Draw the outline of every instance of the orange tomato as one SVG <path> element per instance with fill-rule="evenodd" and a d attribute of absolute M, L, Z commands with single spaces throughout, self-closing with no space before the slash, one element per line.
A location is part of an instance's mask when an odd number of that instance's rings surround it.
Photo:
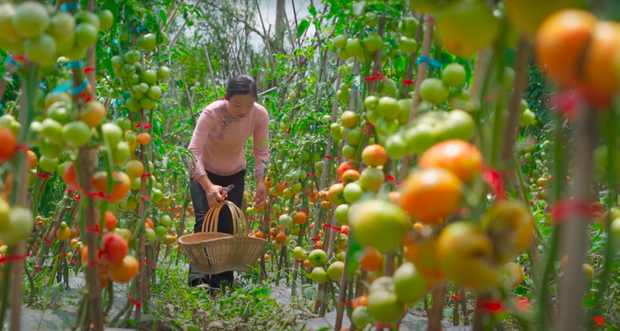
<path fill-rule="evenodd" d="M 144 132 L 137 135 L 137 142 L 142 145 L 144 145 L 148 144 L 151 138 L 151 137 L 149 133 Z"/>
<path fill-rule="evenodd" d="M 9 128 L 0 125 L 0 141 L 2 142 L 0 145 L 0 162 L 11 157 L 15 151 L 17 144 L 17 140 L 13 133 Z"/>
<path fill-rule="evenodd" d="M 307 259 L 305 260 L 304 261 L 304 266 L 308 268 L 312 267 L 311 266 L 311 264 L 309 260 Z"/>
<path fill-rule="evenodd" d="M 110 211 L 106 211 L 105 214 L 105 227 L 108 231 L 112 231 L 116 228 L 117 224 L 117 219 L 115 215 L 111 212 Z"/>
<path fill-rule="evenodd" d="M 271 188 L 273 185 L 273 179 L 270 177 L 265 177 L 264 182 L 267 189 L 271 189 Z"/>
<path fill-rule="evenodd" d="M 131 160 L 125 164 L 125 170 L 127 174 L 130 178 L 136 178 L 141 177 L 144 173 L 144 169 L 145 171 L 144 165 L 141 161 L 137 160 Z"/>
<path fill-rule="evenodd" d="M 482 168 L 482 155 L 475 146 L 462 140 L 454 139 L 441 142 L 433 146 L 421 155 L 418 163 L 419 169 L 438 168 L 443 168 L 455 174 L 462 182 L 467 183 L 479 174 Z"/>
<path fill-rule="evenodd" d="M 365 270 L 371 272 L 378 271 L 382 266 L 383 261 L 383 257 L 380 252 L 370 247 L 366 247 L 364 251 L 363 256 L 360 262 L 361 267 Z"/>
<path fill-rule="evenodd" d="M 126 255 L 120 263 L 116 264 L 109 265 L 107 269 L 107 274 L 110 279 L 115 282 L 120 283 L 127 283 L 136 276 L 139 270 L 139 264 L 137 259 L 130 255 Z"/>
<path fill-rule="evenodd" d="M 258 231 L 254 233 L 254 236 L 257 238 L 264 238 L 264 233 L 262 231 L 258 230 Z"/>
<path fill-rule="evenodd" d="M 100 274 L 100 278 L 101 286 L 102 290 L 106 288 L 108 284 L 108 277 L 103 273 Z"/>
<path fill-rule="evenodd" d="M 277 189 L 276 187 L 278 193 L 281 194 L 282 194 L 287 187 L 287 183 L 285 182 L 280 182 L 279 184 L 278 182 Z"/>
<path fill-rule="evenodd" d="M 305 212 L 298 212 L 294 215 L 293 219 L 295 224 L 301 225 L 305 223 L 307 220 L 307 216 Z"/>
<path fill-rule="evenodd" d="M 369 145 L 362 150 L 362 159 L 365 164 L 369 166 L 375 167 L 384 165 L 387 161 L 388 158 L 386 150 L 382 146 L 377 144 Z"/>
<path fill-rule="evenodd" d="M 130 190 L 131 179 L 126 173 L 119 171 L 113 172 L 114 181 L 114 185 L 110 194 L 110 202 L 119 202 L 123 200 L 129 194 Z M 99 171 L 92 175 L 92 181 L 95 191 L 101 193 L 105 193 L 107 186 L 107 182 L 108 176 L 107 172 L 103 171 Z"/>
<path fill-rule="evenodd" d="M 147 217 L 144 224 L 144 228 L 147 229 L 152 229 L 154 228 L 154 224 L 152 220 L 151 219 Z"/>
<path fill-rule="evenodd" d="M 607 21 L 597 23 L 587 48 L 587 55 L 583 61 L 584 67 L 584 79 L 589 88 L 604 94 L 611 94 L 615 92 L 619 84 L 619 80 L 617 75 L 608 74 L 616 71 L 616 59 L 620 45 L 620 23 Z"/>
<path fill-rule="evenodd" d="M 598 19 L 592 14 L 584 10 L 568 9 L 556 12 L 548 16 L 539 27 L 535 41 L 536 49 L 535 53 L 537 61 L 541 66 L 549 77 L 553 79 L 561 85 L 568 87 L 579 87 L 581 84 L 580 74 L 581 70 L 580 65 L 584 59 L 583 58 L 585 48 L 591 40 Z"/>
<path fill-rule="evenodd" d="M 321 205 L 322 208 L 327 209 L 330 207 L 330 202 L 328 201 L 322 201 L 320 205 Z"/>
<path fill-rule="evenodd" d="M 29 169 L 34 169 L 37 165 L 38 160 L 36 155 L 32 150 L 28 150 L 27 152 L 29 163 Z"/>
<path fill-rule="evenodd" d="M 355 181 L 359 180 L 360 176 L 360 174 L 357 170 L 353 169 L 349 169 L 344 172 L 341 177 L 345 185 L 349 183 L 355 182 Z"/>
<path fill-rule="evenodd" d="M 349 229 L 350 229 L 348 225 L 342 225 L 341 228 L 341 233 L 347 235 L 349 234 Z"/>
<path fill-rule="evenodd" d="M 270 255 L 268 254 L 264 254 L 264 257 L 265 261 L 268 261 L 270 257 Z"/>
<path fill-rule="evenodd" d="M 408 260 L 413 263 L 422 276 L 430 282 L 435 282 L 443 279 L 444 277 L 443 273 L 440 268 L 438 259 L 436 257 L 438 238 L 434 237 L 425 239 L 417 239 L 413 240 L 407 235 L 405 242 L 403 256 Z"/>
<path fill-rule="evenodd" d="M 400 192 L 401 196 L 400 206 L 404 211 L 408 212 L 412 219 L 427 224 L 442 224 L 449 215 L 460 206 L 461 200 L 461 183 L 457 176 L 447 170 L 439 168 L 432 168 L 419 171 L 408 177 L 403 184 Z"/>
<path fill-rule="evenodd" d="M 319 241 L 317 242 L 316 243 L 315 248 L 318 249 L 322 249 L 322 243 L 323 242 Z"/>
<path fill-rule="evenodd" d="M 65 168 L 63 175 L 63 179 L 69 188 L 70 189 L 76 192 L 77 192 L 81 191 L 81 187 L 78 181 L 77 174 L 74 163 L 70 162 Z"/>
<path fill-rule="evenodd" d="M 93 127 L 100 125 L 103 121 L 107 112 L 103 104 L 97 101 L 91 101 L 86 104 L 83 110 L 80 114 L 80 120 L 81 120 L 90 126 Z"/>
<path fill-rule="evenodd" d="M 280 243 L 284 243 L 285 242 L 287 238 L 286 234 L 281 232 L 276 235 L 276 242 Z"/>
<path fill-rule="evenodd" d="M 342 179 L 345 172 L 349 170 L 354 170 L 355 168 L 355 163 L 351 162 L 352 161 L 349 161 L 341 163 L 338 167 L 337 172 L 337 174 L 339 179 Z"/>
<path fill-rule="evenodd" d="M 366 307 L 368 303 L 368 295 L 363 295 L 354 299 L 352 306 L 353 311 L 354 310 L 358 307 L 362 306 Z"/>

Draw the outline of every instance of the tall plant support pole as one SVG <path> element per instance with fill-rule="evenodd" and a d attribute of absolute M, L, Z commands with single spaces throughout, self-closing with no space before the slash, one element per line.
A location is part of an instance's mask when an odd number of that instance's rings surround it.
<path fill-rule="evenodd" d="M 417 111 L 421 101 L 420 90 L 420 86 L 426 77 L 428 66 L 427 62 L 421 62 L 418 66 L 418 70 L 416 76 L 414 95 L 409 120 L 411 123 L 417 116 Z M 421 56 L 425 57 L 429 57 L 432 44 L 432 36 L 434 23 L 434 19 L 429 16 L 426 19 L 426 26 L 424 31 L 424 35 L 422 43 L 422 52 Z M 408 156 L 403 159 L 403 161 L 399 180 L 402 182 L 407 177 L 412 157 Z"/>
<path fill-rule="evenodd" d="M 206 59 L 206 61 L 208 65 L 209 72 L 212 83 L 212 87 L 214 91 L 216 98 L 219 99 L 219 93 L 218 95 L 217 85 L 214 73 L 210 59 L 210 58 L 207 45 L 205 44 L 203 47 Z M 193 113 L 193 108 L 192 111 Z"/>
<path fill-rule="evenodd" d="M 342 327 L 342 325 L 346 303 L 348 290 L 349 286 L 349 276 L 346 270 L 346 266 L 348 265 L 351 258 L 350 254 L 346 254 L 344 263 L 345 265 L 345 269 L 343 272 L 340 280 L 339 293 L 337 305 L 337 312 L 335 324 L 335 330 L 340 330 Z M 357 107 L 357 103 L 361 98 L 359 87 L 357 87 L 352 96 L 350 101 L 349 110 L 355 111 Z M 354 67 L 354 75 L 359 75 L 360 69 L 360 62 L 356 60 Z M 347 242 L 347 253 L 350 248 L 350 239 Z M 349 236 L 352 236 L 352 231 L 353 230 L 349 229 Z M 354 324 L 350 327 L 354 328 Z M 362 82 L 359 83 L 362 85 Z"/>
<path fill-rule="evenodd" d="M 583 320 L 583 311 L 581 305 L 585 291 L 586 277 L 582 265 L 584 261 L 587 245 L 587 230 L 589 222 L 589 216 L 582 213 L 572 213 L 562 227 L 562 251 L 569 256 L 565 272 L 560 282 L 559 301 L 559 316 L 557 330 L 570 331 L 576 331 L 581 328 Z M 590 186 L 592 182 L 593 162 L 592 154 L 596 146 L 596 110 L 587 106 L 581 110 L 578 116 L 575 129 L 575 152 L 573 162 L 574 184 L 571 196 L 577 201 L 586 203 L 590 198 Z"/>

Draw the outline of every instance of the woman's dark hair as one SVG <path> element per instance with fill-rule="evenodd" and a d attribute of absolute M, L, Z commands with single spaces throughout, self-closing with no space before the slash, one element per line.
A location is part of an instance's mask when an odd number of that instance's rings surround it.
<path fill-rule="evenodd" d="M 226 92 L 226 98 L 229 102 L 233 96 L 238 95 L 251 95 L 258 99 L 257 88 L 256 84 L 253 78 L 249 76 L 245 75 L 238 75 L 228 81 Z"/>

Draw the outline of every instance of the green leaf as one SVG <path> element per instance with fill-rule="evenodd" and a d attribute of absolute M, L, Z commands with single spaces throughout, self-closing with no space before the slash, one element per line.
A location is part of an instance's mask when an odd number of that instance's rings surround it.
<path fill-rule="evenodd" d="M 159 15 L 160 18 L 164 27 L 166 27 L 167 18 L 166 14 L 164 10 L 160 10 Z"/>
<path fill-rule="evenodd" d="M 300 38 L 308 28 L 309 28 L 310 24 L 306 19 L 303 19 L 300 23 L 298 27 L 297 36 L 297 38 Z"/>
<path fill-rule="evenodd" d="M 308 9 L 309 13 L 313 16 L 316 16 L 317 14 L 316 8 L 311 4 Z"/>

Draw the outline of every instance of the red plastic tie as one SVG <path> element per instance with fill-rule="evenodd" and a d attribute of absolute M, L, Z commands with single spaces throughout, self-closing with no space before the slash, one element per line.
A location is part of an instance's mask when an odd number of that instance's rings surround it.
<path fill-rule="evenodd" d="M 29 147 L 25 144 L 18 144 L 17 146 L 16 144 L 15 151 L 21 151 L 25 153 L 27 153 L 29 151 Z"/>
<path fill-rule="evenodd" d="M 142 195 L 141 200 L 146 201 L 150 200 L 153 198 L 150 196 L 143 196 Z"/>
<path fill-rule="evenodd" d="M 435 19 L 431 16 L 428 16 L 427 18 L 427 22 L 433 22 L 434 20 Z"/>
<path fill-rule="evenodd" d="M 364 81 L 367 82 L 379 81 L 385 79 L 385 75 L 381 73 L 375 72 L 373 72 L 371 77 L 368 77 L 364 78 Z"/>
<path fill-rule="evenodd" d="M 12 58 L 17 61 L 24 61 L 26 58 L 26 56 L 24 55 L 14 55 Z"/>
<path fill-rule="evenodd" d="M 503 309 L 503 304 L 500 302 L 488 301 L 478 302 L 478 308 L 482 310 L 485 310 L 492 313 L 497 313 L 502 311 Z"/>
<path fill-rule="evenodd" d="M 86 232 L 94 233 L 98 233 L 98 234 L 102 233 L 102 231 L 97 223 L 94 227 L 87 227 L 85 228 Z"/>
<path fill-rule="evenodd" d="M 351 306 L 351 302 L 339 302 L 338 305 L 341 306 Z"/>
<path fill-rule="evenodd" d="M 457 291 L 457 294 L 460 296 L 458 297 L 453 294 L 451 295 L 451 299 L 455 301 L 459 301 L 463 299 L 464 297 L 465 299 L 465 294 L 461 295 L 461 291 Z"/>
<path fill-rule="evenodd" d="M 372 133 L 371 130 L 367 129 L 363 131 L 364 134 L 369 135 Z"/>
<path fill-rule="evenodd" d="M 393 325 L 380 323 L 376 323 L 376 327 L 377 329 L 384 328 L 389 328 L 391 330 L 393 327 Z M 397 324 L 396 327 L 397 330 L 399 328 L 399 324 Z"/>
<path fill-rule="evenodd" d="M 42 236 L 43 241 L 47 243 L 47 244 L 51 244 L 52 242 L 53 241 L 49 239 L 44 236 Z"/>
<path fill-rule="evenodd" d="M 52 178 L 48 175 L 40 173 L 36 173 L 35 175 L 40 178 L 45 179 L 49 179 Z"/>
<path fill-rule="evenodd" d="M 264 224 L 264 221 L 259 221 L 259 224 Z"/>
<path fill-rule="evenodd" d="M 309 177 L 314 177 L 317 175 L 315 173 L 311 173 L 311 174 L 306 175 Z"/>
<path fill-rule="evenodd" d="M 0 263 L 8 262 L 23 261 L 25 260 L 26 256 L 27 255 L 9 255 L 1 257 L 0 258 Z"/>
<path fill-rule="evenodd" d="M 299 212 L 310 213 L 310 210 L 304 209 L 302 209 L 298 211 L 301 211 Z"/>
<path fill-rule="evenodd" d="M 67 257 L 67 254 L 63 253 L 58 256 L 62 259 L 63 259 Z"/>
<path fill-rule="evenodd" d="M 267 221 L 271 221 L 271 218 L 269 217 L 265 217 L 264 220 Z"/>
<path fill-rule="evenodd" d="M 278 213 L 275 215 L 279 216 L 283 215 L 283 213 Z"/>
<path fill-rule="evenodd" d="M 98 260 L 94 260 L 92 261 L 88 261 L 87 265 L 93 267 L 93 266 L 97 266 L 98 262 Z"/>
<path fill-rule="evenodd" d="M 254 218 L 247 218 L 247 220 L 255 221 L 254 220 L 256 219 Z"/>
<path fill-rule="evenodd" d="M 394 176 L 390 175 L 388 175 L 387 177 L 386 175 L 386 180 L 391 181 L 393 181 L 394 180 Z"/>
<path fill-rule="evenodd" d="M 301 260 L 295 260 L 296 263 L 302 263 L 305 261 Z"/>
<path fill-rule="evenodd" d="M 150 266 L 151 264 L 151 262 L 146 259 L 144 261 L 145 264 Z"/>
<path fill-rule="evenodd" d="M 77 264 L 79 262 L 75 259 L 71 259 L 70 258 L 69 263 L 73 263 Z"/>
<path fill-rule="evenodd" d="M 141 177 L 145 178 L 152 177 L 152 174 L 150 173 L 145 173 L 147 174 L 143 174 Z"/>
<path fill-rule="evenodd" d="M 341 159 L 341 157 L 337 157 L 337 160 L 340 161 Z"/>
<path fill-rule="evenodd" d="M 306 231 L 300 231 L 300 233 L 305 235 L 306 233 Z"/>
<path fill-rule="evenodd" d="M 95 68 L 89 67 L 85 67 L 84 69 L 83 67 L 83 72 L 85 73 L 94 72 L 95 70 Z"/>
<path fill-rule="evenodd" d="M 364 124 L 365 126 L 374 127 L 374 125 L 370 122 L 366 121 Z"/>
<path fill-rule="evenodd" d="M 485 182 L 489 185 L 496 195 L 496 199 L 499 201 L 505 200 L 505 191 L 504 184 L 502 176 L 498 170 L 493 168 L 486 165 L 483 165 L 482 177 Z"/>
<path fill-rule="evenodd" d="M 127 295 L 127 296 L 130 302 L 135 305 L 137 309 L 141 309 L 142 305 L 141 301 L 139 301 L 133 298 L 129 292 Z"/>
<path fill-rule="evenodd" d="M 135 125 L 135 128 L 139 128 L 141 127 L 145 129 L 149 129 L 153 127 L 153 125 L 152 124 L 144 123 L 140 123 Z"/>
<path fill-rule="evenodd" d="M 278 197 L 275 195 L 270 195 L 272 199 L 273 197 L 274 199 Z"/>
<path fill-rule="evenodd" d="M 38 271 L 36 272 L 41 272 L 42 270 L 41 266 L 37 264 L 34 268 L 36 268 L 34 269 Z"/>
<path fill-rule="evenodd" d="M 327 159 L 332 160 L 333 158 L 331 156 L 327 155 L 326 154 L 325 159 Z"/>
<path fill-rule="evenodd" d="M 341 230 L 341 228 L 337 226 L 329 225 L 331 224 L 325 224 L 325 223 L 321 226 L 328 228 L 330 228 L 336 231 L 340 232 Z"/>
<path fill-rule="evenodd" d="M 311 238 L 310 240 L 314 242 L 316 242 L 320 241 L 320 238 Z"/>
<path fill-rule="evenodd" d="M 402 80 L 402 84 L 407 85 L 414 86 L 415 84 L 412 80 L 408 80 L 404 79 Z"/>
<path fill-rule="evenodd" d="M 72 190 L 68 188 L 64 190 L 70 194 L 74 194 L 75 192 Z"/>
<path fill-rule="evenodd" d="M 582 200 L 573 199 L 569 200 L 560 200 L 550 206 L 551 213 L 553 222 L 557 224 L 561 223 L 568 217 L 576 213 L 580 215 L 586 215 L 591 217 L 595 210 L 595 208 L 589 202 Z"/>

